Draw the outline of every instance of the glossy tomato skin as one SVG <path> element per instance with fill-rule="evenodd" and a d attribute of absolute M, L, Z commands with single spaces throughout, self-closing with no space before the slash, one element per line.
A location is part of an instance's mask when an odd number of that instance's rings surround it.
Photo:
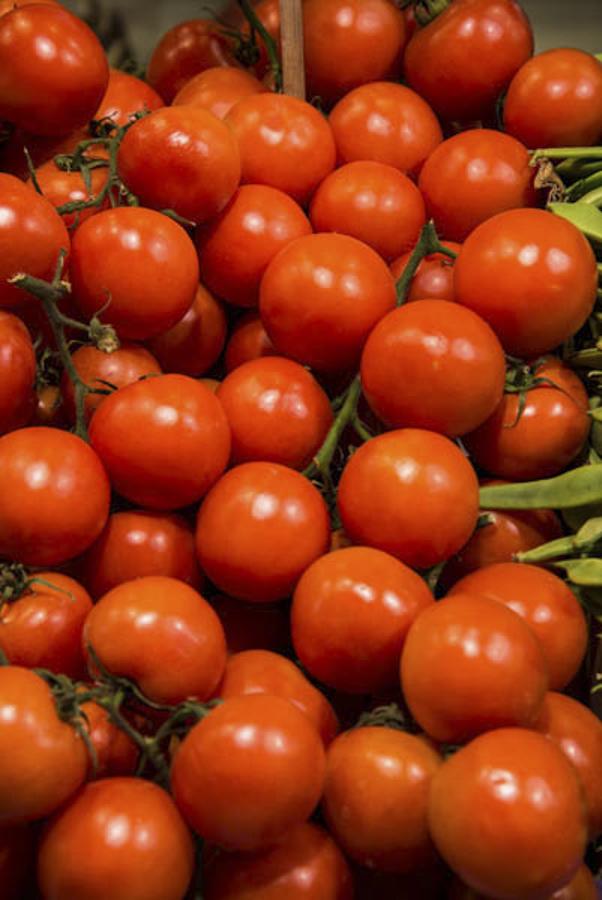
<path fill-rule="evenodd" d="M 84 726 L 88 732 L 90 740 L 96 752 L 96 770 L 93 769 L 92 759 L 89 760 L 89 779 L 102 777 L 134 775 L 138 763 L 139 751 L 136 745 L 129 736 L 111 721 L 109 713 L 95 702 L 91 701 L 82 704 L 81 709 L 85 717 Z"/>
<path fill-rule="evenodd" d="M 433 602 L 432 594 L 422 579 L 414 572 L 393 557 L 378 550 L 365 547 L 349 547 L 331 552 L 314 562 L 303 574 L 295 590 L 291 615 L 292 637 L 295 651 L 303 666 L 319 681 L 347 693 L 374 693 L 394 687 L 397 683 L 400 652 L 411 624 L 420 613 Z"/>
<path fill-rule="evenodd" d="M 277 253 L 297 238 L 310 234 L 312 230 L 309 220 L 298 204 L 284 192 L 265 185 L 243 185 L 236 193 L 222 214 L 207 226 L 197 231 L 196 242 L 199 253 L 201 276 L 207 286 L 226 301 L 236 306 L 249 307 L 258 305 L 261 279 L 268 265 Z"/>
<path fill-rule="evenodd" d="M 268 267 L 262 281 L 260 291 L 260 315 L 268 335 L 279 352 L 324 373 L 345 373 L 357 365 L 362 348 L 373 326 L 395 306 L 395 285 L 385 263 L 371 248 L 351 236 L 335 234 L 316 234 L 298 239 L 281 251 Z"/>
<path fill-rule="evenodd" d="M 64 135 L 91 119 L 101 100 L 108 83 L 109 69 L 102 45 L 92 31 L 85 23 L 58 4 L 32 4 L 7 13 L 0 22 L 0 117 L 36 135 Z"/>
<path fill-rule="evenodd" d="M 226 350 L 224 359 L 226 372 L 230 372 L 243 363 L 266 356 L 278 356 L 277 352 L 266 332 L 260 317 L 257 313 L 251 312 L 241 318 L 233 329 L 226 346 Z"/>
<path fill-rule="evenodd" d="M 336 105 L 331 114 L 330 121 L 335 141 L 339 163 L 347 163 L 358 160 L 369 160 L 390 165 L 413 177 L 417 176 L 424 162 L 443 137 L 437 118 L 429 106 L 417 93 L 402 85 L 381 81 L 361 86 L 350 92 Z"/>
<path fill-rule="evenodd" d="M 523 63 L 533 54 L 533 34 L 528 20 L 516 0 L 461 0 L 450 5 L 435 20 L 425 27 L 417 30 L 407 46 L 404 58 L 404 69 L 408 84 L 427 101 L 441 118 L 448 121 L 463 121 L 485 119 L 493 113 L 497 98 Z"/>
<path fill-rule="evenodd" d="M 258 604 L 248 603 L 220 594 L 211 597 L 211 604 L 220 619 L 225 632 L 228 652 L 234 654 L 249 650 L 264 650 L 284 654 L 290 650 L 290 632 L 288 610 L 281 604 Z"/>
<path fill-rule="evenodd" d="M 91 317 L 105 307 L 110 295 L 110 304 L 102 314 L 103 320 L 112 323 L 122 339 L 143 340 L 160 334 L 177 323 L 192 304 L 198 284 L 198 262 L 192 241 L 182 227 L 174 221 L 153 210 L 129 207 L 120 207 L 99 213 L 83 224 L 74 235 L 70 272 L 74 299 L 84 315 Z"/>
<path fill-rule="evenodd" d="M 454 281 L 457 300 L 482 316 L 493 328 L 507 352 L 521 358 L 533 358 L 554 348 L 578 330 L 590 314 L 595 297 L 596 279 L 595 259 L 590 246 L 579 230 L 569 222 L 544 210 L 520 209 L 500 213 L 478 226 L 465 241 L 454 267 Z"/>
<path fill-rule="evenodd" d="M 301 474 L 281 465 L 264 462 L 252 462 L 237 466 L 221 478 L 207 496 L 199 511 L 196 535 L 197 554 L 203 570 L 220 589 L 237 598 L 254 602 L 268 602 L 288 596 L 304 570 L 316 559 L 327 551 L 330 541 L 330 527 L 326 505 L 317 489 Z"/>
<path fill-rule="evenodd" d="M 169 329 L 151 340 L 148 346 L 163 368 L 165 372 L 196 376 L 202 375 L 212 367 L 222 352 L 227 336 L 227 322 L 223 307 L 203 285 L 199 285 L 193 304 L 185 314 L 182 319 Z"/>
<path fill-rule="evenodd" d="M 214 710 L 189 732 L 176 753 L 171 772 L 172 791 L 177 805 L 191 827 L 206 840 L 230 850 L 254 851 L 276 844 L 287 830 L 304 822 L 318 803 L 323 787 L 325 767 L 325 754 L 319 734 L 307 717 L 286 699 L 265 695 L 231 697 Z"/>
<path fill-rule="evenodd" d="M 339 484 L 338 503 L 343 527 L 354 543 L 364 544 L 389 553 L 408 565 L 418 568 L 426 568 L 447 559 L 464 544 L 474 529 L 478 514 L 478 483 L 474 471 L 459 449 L 444 436 L 417 429 L 403 429 L 390 432 L 370 440 L 356 451 L 346 466 Z"/>
<path fill-rule="evenodd" d="M 30 895 L 33 890 L 31 873 L 35 857 L 34 831 L 30 828 L 25 826 L 0 827 L 0 883 L 2 884 L 3 900 L 22 900 Z"/>
<path fill-rule="evenodd" d="M 364 392 L 371 409 L 390 427 L 424 428 L 453 437 L 472 431 L 492 414 L 502 399 L 505 379 L 505 357 L 501 344 L 489 325 L 472 311 L 446 301 L 425 299 L 396 309 L 383 318 L 372 331 L 362 352 L 361 375 Z M 399 390 L 399 385 L 407 385 L 406 389 Z"/>
<path fill-rule="evenodd" d="M 328 751 L 325 787 L 322 807 L 330 832 L 345 852 L 356 862 L 383 871 L 406 873 L 420 868 L 434 857 L 433 848 L 428 832 L 427 817 L 429 788 L 433 777 L 443 760 L 426 739 L 391 728 L 367 726 L 345 732 L 335 739 Z"/>
<path fill-rule="evenodd" d="M 25 668 L 9 666 L 0 669 L 0 755 L 3 761 L 0 782 L 0 824 L 4 826 L 34 821 L 52 813 L 76 791 L 85 779 L 88 762 L 87 752 L 84 744 L 71 725 L 59 719 L 53 697 L 46 683 L 35 673 Z"/>
<path fill-rule="evenodd" d="M 49 160 L 36 169 L 36 179 L 42 193 L 52 204 L 56 208 L 64 204 L 91 200 L 98 195 L 105 185 L 107 177 L 107 168 L 95 168 L 90 171 L 90 190 L 86 185 L 80 171 L 63 171 L 56 166 L 54 160 Z M 62 218 L 65 224 L 69 228 L 75 227 L 98 212 L 102 208 L 107 208 L 109 204 L 108 197 L 101 207 L 92 207 L 82 210 L 78 213 L 62 213 Z M 33 184 L 29 180 L 28 184 L 33 188 Z"/>
<path fill-rule="evenodd" d="M 6 433 L 27 424 L 32 416 L 34 400 L 33 388 L 36 372 L 36 360 L 32 342 L 26 326 L 15 316 L 0 309 L 0 434 Z"/>
<path fill-rule="evenodd" d="M 573 877 L 582 861 L 586 837 L 585 812 L 581 787 L 572 766 L 546 737 L 524 729 L 502 728 L 480 736 L 449 758 L 434 776 L 429 803 L 429 825 L 435 845 L 444 859 L 465 882 L 477 891 L 503 899 L 530 900 L 537 897 L 547 897 Z"/>
<path fill-rule="evenodd" d="M 190 697 L 203 701 L 209 698 L 219 683 L 226 661 L 225 637 L 218 617 L 204 598 L 188 585 L 175 579 L 158 576 L 146 576 L 119 585 L 103 596 L 90 612 L 84 628 L 83 641 L 85 647 L 91 646 L 101 663 L 111 672 L 134 679 L 145 695 L 159 703 L 176 704 Z M 91 672 L 95 671 L 94 660 L 88 659 Z M 159 656 L 163 665 L 156 666 Z"/>
<path fill-rule="evenodd" d="M 419 187 L 425 201 L 428 217 L 434 219 L 439 233 L 445 238 L 461 242 L 482 222 L 496 214 L 510 209 L 536 205 L 537 196 L 533 183 L 535 171 L 529 164 L 529 154 L 526 147 L 514 138 L 491 129 L 472 129 L 453 136 L 434 149 L 420 172 Z"/>
<path fill-rule="evenodd" d="M 106 91 L 94 116 L 96 120 L 111 118 L 116 125 L 122 126 L 127 124 L 131 116 L 142 110 L 152 111 L 163 106 L 163 100 L 151 86 L 139 78 L 111 67 Z"/>
<path fill-rule="evenodd" d="M 416 243 L 425 221 L 424 202 L 419 190 L 411 180 L 392 166 L 370 161 L 357 161 L 342 166 L 325 178 L 314 195 L 310 213 L 313 226 L 316 232 L 336 232 L 350 235 L 369 245 L 389 262 Z"/>
<path fill-rule="evenodd" d="M 453 281 L 453 259 L 443 254 L 430 254 L 422 260 L 411 282 L 410 288 L 406 299 L 406 303 L 427 298 L 451 301 L 455 301 L 455 295 Z M 392 262 L 390 268 L 394 278 L 397 282 L 407 267 L 411 254 L 411 249 Z M 455 242 L 443 241 L 444 246 L 458 254 L 461 245 Z"/>
<path fill-rule="evenodd" d="M 90 441 L 105 465 L 114 489 L 133 502 L 155 510 L 175 510 L 200 500 L 225 469 L 230 455 L 230 431 L 222 406 L 209 389 L 193 379 L 183 375 L 164 375 L 142 380 L 123 388 L 109 396 L 93 416 L 90 426 Z"/>
<path fill-rule="evenodd" d="M 577 49 L 559 48 L 538 54 L 523 64 L 511 82 L 505 99 L 503 116 L 505 130 L 533 149 L 540 147 L 585 146 L 597 143 L 602 135 L 602 64 L 592 55 Z"/>
<path fill-rule="evenodd" d="M 106 895 L 108 883 L 115 900 L 182 900 L 192 876 L 194 865 L 194 848 L 191 836 L 169 795 L 154 783 L 136 778 L 116 777 L 103 779 L 87 784 L 78 795 L 51 820 L 44 831 L 38 855 L 38 880 L 43 896 L 57 898 L 77 896 L 79 900 L 97 900 Z M 95 847 L 93 855 L 86 851 Z"/>
<path fill-rule="evenodd" d="M 220 119 L 224 119 L 236 103 L 245 97 L 264 92 L 268 90 L 264 84 L 247 71 L 233 66 L 216 66 L 199 73 L 192 78 L 179 90 L 172 103 L 173 106 L 190 106 L 202 108 L 207 110 Z"/>

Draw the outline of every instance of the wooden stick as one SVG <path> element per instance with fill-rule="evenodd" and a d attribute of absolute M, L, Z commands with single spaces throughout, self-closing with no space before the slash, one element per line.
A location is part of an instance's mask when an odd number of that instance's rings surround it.
<path fill-rule="evenodd" d="M 302 0 L 279 0 L 281 28 L 281 38 L 284 93 L 304 100 L 306 96 L 305 81 L 303 33 Z"/>

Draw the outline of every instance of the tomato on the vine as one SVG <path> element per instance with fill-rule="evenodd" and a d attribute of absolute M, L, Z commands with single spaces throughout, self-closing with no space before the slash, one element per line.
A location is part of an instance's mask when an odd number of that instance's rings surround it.
<path fill-rule="evenodd" d="M 406 299 L 406 303 L 428 298 L 451 301 L 455 301 L 455 295 L 453 281 L 453 268 L 454 260 L 448 256 L 441 253 L 427 255 L 420 263 L 412 279 Z M 390 269 L 396 281 L 400 279 L 404 272 L 410 259 L 412 250 L 409 250 L 391 263 Z M 443 246 L 457 254 L 461 248 L 460 244 L 450 241 L 442 241 Z"/>
<path fill-rule="evenodd" d="M 134 114 L 143 110 L 152 111 L 163 106 L 163 100 L 151 86 L 139 78 L 118 69 L 110 68 L 109 79 L 105 93 L 93 119 L 100 120 L 110 117 L 115 124 L 121 126 L 126 125 Z"/>

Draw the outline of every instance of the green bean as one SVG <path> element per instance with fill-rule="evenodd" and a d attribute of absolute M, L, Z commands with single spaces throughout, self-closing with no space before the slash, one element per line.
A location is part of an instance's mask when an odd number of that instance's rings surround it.
<path fill-rule="evenodd" d="M 480 491 L 480 504 L 482 509 L 567 509 L 602 502 L 602 465 L 588 465 L 571 470 L 553 478 L 536 481 L 483 487 Z"/>
<path fill-rule="evenodd" d="M 576 534 L 566 536 L 549 542 L 532 549 L 516 555 L 518 562 L 537 563 L 551 560 L 574 553 L 584 553 L 591 552 L 602 539 L 602 517 L 595 517 L 584 523 Z"/>
<path fill-rule="evenodd" d="M 582 559 L 556 561 L 553 566 L 563 569 L 566 572 L 570 582 L 578 586 L 587 587 L 602 587 L 602 559 L 598 558 L 584 558 Z"/>

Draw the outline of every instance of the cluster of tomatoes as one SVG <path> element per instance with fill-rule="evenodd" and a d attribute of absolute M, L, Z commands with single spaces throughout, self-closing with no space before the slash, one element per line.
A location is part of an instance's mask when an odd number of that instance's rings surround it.
<path fill-rule="evenodd" d="M 240 3 L 249 20 L 237 27 L 200 19 L 177 26 L 160 39 L 143 79 L 110 68 L 94 32 L 54 0 L 0 0 L 0 491 L 0 895 L 3 900 L 283 900 L 446 898 L 452 900 L 594 900 L 595 843 L 602 832 L 602 724 L 589 704 L 592 642 L 600 611 L 602 323 L 597 303 L 602 213 L 602 62 L 580 50 L 560 49 L 534 55 L 531 25 L 515 0 L 305 0 L 302 6 L 308 95 L 313 103 L 280 92 L 279 2 Z"/>

